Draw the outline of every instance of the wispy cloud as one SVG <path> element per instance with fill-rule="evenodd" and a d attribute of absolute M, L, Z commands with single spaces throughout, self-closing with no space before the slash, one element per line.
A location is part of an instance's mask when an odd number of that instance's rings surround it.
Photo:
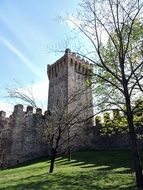
<path fill-rule="evenodd" d="M 22 62 L 24 64 L 33 72 L 36 76 L 41 77 L 40 73 L 39 75 L 39 70 L 26 56 L 15 47 L 6 39 L 5 38 L 0 36 L 0 42 L 4 44 L 2 45 L 4 45 L 16 55 Z"/>
<path fill-rule="evenodd" d="M 39 54 L 39 51 L 43 51 L 40 49 L 43 48 L 47 46 L 47 41 L 49 41 L 48 36 L 49 35 L 45 34 L 45 30 L 41 30 L 34 25 L 33 25 L 32 21 L 33 17 L 28 20 L 25 19 L 23 14 L 20 14 L 18 10 L 13 7 L 12 8 L 14 15 L 13 13 L 7 16 L 4 13 L 0 12 L 0 21 L 1 19 L 3 23 L 13 35 L 16 40 L 27 50 L 29 54 L 36 56 L 37 56 L 35 53 L 36 50 Z M 25 26 L 25 28 L 22 27 Z"/>

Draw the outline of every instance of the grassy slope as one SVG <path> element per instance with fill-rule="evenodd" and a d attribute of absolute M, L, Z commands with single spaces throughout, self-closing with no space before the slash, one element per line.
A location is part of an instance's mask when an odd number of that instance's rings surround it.
<path fill-rule="evenodd" d="M 61 157 L 57 158 L 56 166 L 54 174 L 48 174 L 49 165 L 49 161 L 45 160 L 42 160 L 36 163 L 32 163 L 28 165 L 17 168 L 0 171 L 0 189 L 5 190 L 47 190 L 45 189 L 54 190 L 122 190 L 135 190 L 135 185 L 134 176 L 130 168 L 131 166 L 130 153 L 127 151 L 81 151 L 83 152 L 74 153 L 72 161 L 69 163 L 65 157 Z"/>

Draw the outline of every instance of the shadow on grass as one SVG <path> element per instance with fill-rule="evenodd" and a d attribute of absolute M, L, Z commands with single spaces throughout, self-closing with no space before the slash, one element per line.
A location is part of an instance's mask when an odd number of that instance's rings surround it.
<path fill-rule="evenodd" d="M 20 181 L 18 182 L 19 184 L 8 187 L 3 188 L 3 190 L 43 190 L 47 189 L 52 190 L 95 190 L 135 190 L 135 187 L 133 183 L 124 183 L 124 186 L 120 187 L 119 185 L 115 184 L 107 184 L 102 187 L 102 184 L 100 184 L 100 180 L 103 178 L 107 179 L 106 178 L 106 173 L 102 174 L 99 173 L 95 175 L 95 173 L 88 173 L 88 174 L 83 172 L 82 174 L 73 176 L 67 176 L 63 174 L 53 174 L 51 178 L 45 174 L 44 175 L 32 176 L 25 179 L 25 181 Z"/>
<path fill-rule="evenodd" d="M 78 152 L 78 155 L 77 153 L 73 153 L 72 156 L 73 161 L 69 162 L 66 160 L 59 162 L 59 164 L 69 165 L 74 166 L 81 165 L 81 167 L 86 168 L 96 167 L 101 166 L 107 166 L 111 168 L 112 169 L 124 167 L 125 168 L 130 168 L 132 171 L 132 164 L 131 155 L 130 151 L 125 150 L 121 150 L 115 151 L 117 150 L 113 150 L 111 151 L 86 151 Z M 66 158 L 66 156 L 62 158 Z"/>
<path fill-rule="evenodd" d="M 73 153 L 72 156 L 73 161 L 69 162 L 66 156 L 62 157 L 56 159 L 56 168 L 65 168 L 65 170 L 72 170 L 67 172 L 62 170 L 59 172 L 52 174 L 43 173 L 39 175 L 31 175 L 27 177 L 26 176 L 10 186 L 4 186 L 3 190 L 47 190 L 45 189 L 54 190 L 112 190 L 135 190 L 134 176 L 132 176 L 131 161 L 131 156 L 129 151 L 81 151 L 83 152 Z M 45 158 L 39 161 L 41 162 L 45 161 Z M 37 163 L 37 161 L 33 163 L 31 164 Z M 41 169 L 44 167 L 42 165 Z M 48 171 L 48 166 L 47 169 Z"/>

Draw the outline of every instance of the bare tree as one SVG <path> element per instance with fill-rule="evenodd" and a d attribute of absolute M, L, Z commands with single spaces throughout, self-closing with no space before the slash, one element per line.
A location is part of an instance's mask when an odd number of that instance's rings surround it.
<path fill-rule="evenodd" d="M 45 119 L 45 125 L 47 126 L 45 131 L 45 135 L 49 144 L 51 152 L 51 163 L 49 173 L 51 173 L 54 171 L 54 167 L 55 161 L 57 154 L 61 152 L 61 153 L 65 152 L 65 151 L 69 153 L 69 160 L 70 162 L 71 152 L 71 144 L 74 144 L 74 141 L 79 135 L 81 139 L 82 133 L 82 131 L 87 124 L 89 119 L 90 121 L 91 119 L 91 115 L 86 115 L 87 111 L 91 109 L 92 106 L 87 104 L 80 106 L 78 105 L 78 101 L 80 101 L 81 93 L 78 92 L 80 91 L 75 91 L 74 93 L 69 96 L 68 101 L 60 101 L 64 98 L 59 96 L 59 100 L 55 106 L 55 103 L 52 107 L 52 109 L 47 111 L 47 116 Z"/>
<path fill-rule="evenodd" d="M 50 108 L 50 110 L 46 111 L 44 116 L 43 117 L 40 115 L 35 117 L 36 121 L 35 121 L 38 126 L 40 129 L 41 136 L 44 138 L 44 142 L 47 142 L 50 152 L 50 159 L 51 161 L 50 166 L 49 173 L 53 173 L 54 171 L 55 161 L 57 154 L 62 153 L 68 152 L 69 154 L 69 160 L 70 162 L 71 154 L 71 149 L 73 145 L 74 147 L 74 140 L 79 137 L 82 141 L 82 133 L 84 129 L 88 124 L 88 121 L 90 121 L 93 113 L 92 111 L 91 114 L 87 114 L 92 108 L 92 102 L 91 105 L 89 100 L 89 104 L 87 104 L 86 100 L 84 105 L 84 103 L 81 105 L 82 98 L 87 94 L 85 93 L 89 93 L 88 86 L 84 89 L 73 89 L 68 98 L 69 99 L 65 98 L 64 89 L 60 88 L 58 96 L 57 101 L 54 102 Z M 34 97 L 32 92 L 29 93 L 33 95 L 30 97 L 26 94 L 23 92 L 21 93 L 18 89 L 14 88 L 13 89 L 9 89 L 8 93 L 10 98 L 17 98 L 27 103 L 32 106 L 37 107 L 35 99 L 31 98 L 32 97 Z"/>
<path fill-rule="evenodd" d="M 77 18 L 69 17 L 69 20 L 86 36 L 88 40 L 86 49 L 90 49 L 91 50 L 85 53 L 76 52 L 80 55 L 87 59 L 94 64 L 94 71 L 92 74 L 92 79 L 91 84 L 95 83 L 95 92 L 96 100 L 100 106 L 98 111 L 109 110 L 116 107 L 126 115 L 130 138 L 135 172 L 136 176 L 136 182 L 138 189 L 143 189 L 143 180 L 142 167 L 137 142 L 137 137 L 133 120 L 136 108 L 135 102 L 138 97 L 143 95 L 143 73 L 142 50 L 142 37 L 143 25 L 142 21 L 143 17 L 143 2 L 140 0 L 131 0 L 133 1 L 125 0 L 83 0 Z"/>
<path fill-rule="evenodd" d="M 22 88 L 16 87 L 10 88 L 12 87 L 7 87 L 6 89 L 7 95 L 6 97 L 13 99 L 21 100 L 27 104 L 28 104 L 34 107 L 34 108 L 38 108 L 37 105 L 35 98 L 33 94 L 32 89 L 26 88 L 25 87 L 22 91 Z"/>

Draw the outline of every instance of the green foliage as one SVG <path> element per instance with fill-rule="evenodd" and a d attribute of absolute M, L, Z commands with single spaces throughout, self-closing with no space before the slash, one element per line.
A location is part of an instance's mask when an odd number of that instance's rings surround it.
<path fill-rule="evenodd" d="M 0 171 L 0 189 L 5 190 L 38 190 L 44 190 L 48 189 L 53 190 L 88 190 L 117 190 L 121 189 L 126 190 L 135 190 L 135 181 L 132 169 L 131 168 L 130 151 L 81 151 L 83 152 L 73 153 L 71 162 L 68 162 L 68 157 L 61 157 L 57 158 L 56 163 L 57 163 L 56 172 L 52 174 L 48 174 L 49 160 L 41 160 L 36 163 L 32 163 L 29 165 L 25 165 L 17 168 Z"/>
<path fill-rule="evenodd" d="M 123 116 L 119 116 L 121 117 L 116 117 L 113 119 L 108 119 L 110 120 L 104 119 L 103 125 L 102 123 L 101 128 L 100 130 L 103 136 L 104 135 L 108 135 L 110 136 L 114 134 L 119 132 L 122 133 L 126 133 L 128 132 L 127 121 L 125 117 Z"/>
<path fill-rule="evenodd" d="M 127 43 L 129 43 L 127 51 L 127 55 L 125 58 L 125 65 L 126 69 L 130 69 L 128 68 L 128 64 L 133 63 L 138 63 L 139 60 L 142 56 L 142 46 L 143 30 L 143 26 L 142 21 L 138 16 L 135 20 L 133 25 L 131 26 L 131 23 L 124 23 L 120 29 L 119 31 L 114 31 L 110 34 L 111 36 L 108 41 L 106 45 L 102 46 L 102 55 L 105 62 L 107 62 L 107 65 L 111 68 L 117 71 L 117 67 L 118 68 L 120 68 L 119 61 L 120 61 L 119 58 L 121 51 L 125 52 L 126 50 Z M 131 34 L 129 40 L 130 27 L 133 27 L 132 28 Z M 114 39 L 114 45 L 112 40 L 112 39 Z M 120 74 L 120 70 L 118 70 L 118 71 Z M 114 60 L 115 62 L 115 63 L 113 62 Z M 116 49 L 115 47 L 116 44 Z"/>
<path fill-rule="evenodd" d="M 110 31 L 110 35 L 108 39 L 107 43 L 101 43 L 99 47 L 100 53 L 100 58 L 95 65 L 95 74 L 92 79 L 95 85 L 95 90 L 94 90 L 96 98 L 98 98 L 98 102 L 102 103 L 101 111 L 103 109 L 111 108 L 113 103 L 118 108 L 124 105 L 125 103 L 122 77 L 123 72 L 120 70 L 124 69 L 124 76 L 127 80 L 130 75 L 132 76 L 128 82 L 128 87 L 129 93 L 132 86 L 133 88 L 132 97 L 137 93 L 133 90 L 138 89 L 139 92 L 140 90 L 136 81 L 142 77 L 142 70 L 140 66 L 135 72 L 135 76 L 131 75 L 133 71 L 140 63 L 142 59 L 143 51 L 143 45 L 142 41 L 143 37 L 143 26 L 142 21 L 140 17 L 136 17 L 133 25 L 129 22 L 120 25 L 119 31 L 114 30 Z M 131 98 L 131 103 L 134 103 L 135 98 Z M 132 84 L 136 84 L 134 88 Z M 131 29 L 132 26 L 132 31 Z"/>
<path fill-rule="evenodd" d="M 108 135 L 110 136 L 118 132 L 125 133 L 129 132 L 128 131 L 127 120 L 125 115 L 121 115 L 119 112 L 119 110 L 115 109 L 117 110 L 113 110 L 113 118 L 111 119 L 109 115 L 109 113 L 104 113 L 104 121 L 100 127 L 100 132 L 101 130 L 102 135 Z M 134 117 L 133 119 L 137 134 L 138 138 L 143 138 L 142 130 L 143 124 L 143 101 L 140 99 L 138 99 L 135 103 L 134 107 L 135 109 L 134 113 L 135 111 Z M 126 110 L 125 107 L 124 110 Z"/>

